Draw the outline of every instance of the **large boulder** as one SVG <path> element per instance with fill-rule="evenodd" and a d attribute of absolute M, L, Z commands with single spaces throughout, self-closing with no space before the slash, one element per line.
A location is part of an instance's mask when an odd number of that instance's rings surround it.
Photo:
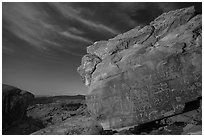
<path fill-rule="evenodd" d="M 107 41 L 100 41 L 95 43 L 87 48 L 87 54 L 82 59 L 82 65 L 77 69 L 89 90 L 89 94 L 86 98 L 88 107 L 92 112 L 92 116 L 100 122 L 104 129 L 119 129 L 148 122 L 176 114 L 177 114 L 183 111 L 185 107 L 185 103 L 195 100 L 202 95 L 201 91 L 202 83 L 202 44 L 201 40 L 202 36 L 202 15 L 195 12 L 194 7 L 189 7 L 162 14 L 148 25 L 143 27 L 137 27 L 123 34 L 121 34 Z"/>
<path fill-rule="evenodd" d="M 34 95 L 32 93 L 25 91 L 22 90 L 12 86 L 6 85 L 3 84 L 2 89 L 2 114 L 3 128 L 3 132 L 5 131 L 12 126 L 22 121 L 26 118 L 26 113 L 29 102 L 33 100 L 31 99 L 34 99 Z"/>

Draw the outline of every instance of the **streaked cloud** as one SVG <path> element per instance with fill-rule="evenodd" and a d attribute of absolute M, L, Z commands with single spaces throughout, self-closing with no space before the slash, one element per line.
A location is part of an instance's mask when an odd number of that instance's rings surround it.
<path fill-rule="evenodd" d="M 73 44 L 69 44 L 69 39 L 80 42 L 79 41 L 91 44 L 93 41 L 83 36 L 83 31 L 71 26 L 69 28 L 69 23 L 67 28 L 63 28 L 58 24 L 53 24 L 49 19 L 53 17 L 46 10 L 42 9 L 40 3 L 34 4 L 36 3 L 4 3 L 3 10 L 3 19 L 7 24 L 5 28 L 12 33 L 17 37 L 27 42 L 29 46 L 32 46 L 41 50 L 47 50 L 51 47 L 55 46 L 58 48 L 68 48 L 69 46 L 78 48 L 77 47 L 79 46 Z M 67 45 L 66 43 L 59 43 L 60 39 L 65 39 L 62 41 L 67 41 Z M 58 37 L 60 35 L 63 37 Z M 7 49 L 9 48 L 4 48 Z"/>
<path fill-rule="evenodd" d="M 70 32 L 66 31 L 65 32 L 61 32 L 60 34 L 68 38 L 79 40 L 85 42 L 89 43 L 93 43 L 93 41 L 83 37 L 72 34 Z"/>
<path fill-rule="evenodd" d="M 60 3 L 52 3 L 53 6 L 56 7 L 57 10 L 65 16 L 65 17 L 69 19 L 73 19 L 80 22 L 89 27 L 91 28 L 89 29 L 95 29 L 99 31 L 106 31 L 113 34 L 117 34 L 120 33 L 116 30 L 103 24 L 99 23 L 95 22 L 97 21 L 92 21 L 87 19 L 84 17 L 82 17 L 80 9 L 76 9 L 72 7 L 68 4 Z"/>
<path fill-rule="evenodd" d="M 68 29 L 71 33 L 81 35 L 85 33 L 83 31 L 78 29 L 74 27 L 69 27 Z"/>
<path fill-rule="evenodd" d="M 8 55 L 10 55 L 14 54 L 14 50 L 11 48 L 7 46 L 2 46 L 2 52 Z"/>
<path fill-rule="evenodd" d="M 172 3 L 136 3 L 132 2 L 126 3 L 55 3 L 23 3 L 3 3 L 2 12 L 3 10 L 3 29 L 8 32 L 5 37 L 10 37 L 7 39 L 11 42 L 14 37 L 11 39 L 10 35 L 14 35 L 16 40 L 19 39 L 26 42 L 23 46 L 26 46 L 37 49 L 43 53 L 52 51 L 52 54 L 59 54 L 55 51 L 64 51 L 66 54 L 68 50 L 73 55 L 80 55 L 86 50 L 85 47 L 98 40 L 103 40 L 108 39 L 126 31 L 138 25 L 144 25 L 152 20 L 162 13 L 162 12 L 171 10 L 175 7 L 181 8 L 182 4 Z M 11 48 L 17 48 L 21 49 L 22 45 L 21 45 L 13 41 L 13 46 L 7 47 L 8 43 L 4 43 L 5 50 Z M 17 51 L 13 50 L 15 52 Z"/>
<path fill-rule="evenodd" d="M 30 43 L 32 43 L 32 45 L 37 47 L 39 48 L 43 48 L 40 44 L 42 37 L 40 33 L 42 33 L 43 28 L 39 25 L 38 20 L 40 20 L 40 18 L 38 10 L 34 9 L 32 5 L 28 3 L 5 3 L 3 7 L 3 19 L 9 24 L 6 26 L 5 27 L 18 37 Z"/>

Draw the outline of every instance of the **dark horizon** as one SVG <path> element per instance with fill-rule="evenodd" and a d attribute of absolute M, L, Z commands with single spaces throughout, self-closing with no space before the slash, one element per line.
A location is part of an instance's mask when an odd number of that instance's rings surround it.
<path fill-rule="evenodd" d="M 163 13 L 168 11 L 186 7 L 195 6 L 196 11 L 202 13 L 202 2 L 197 2 L 193 3 L 185 2 L 174 3 L 170 2 L 162 3 L 155 2 L 151 3 L 144 3 L 140 2 L 128 3 L 115 2 L 105 3 L 68 3 L 44 3 L 34 2 L 25 3 L 3 2 L 2 7 L 2 83 L 17 87 L 23 90 L 29 91 L 36 95 L 43 95 L 47 96 L 87 94 L 87 89 L 82 82 L 78 73 L 77 72 L 77 67 L 80 66 L 82 56 L 86 53 L 86 47 L 90 45 L 96 41 L 109 39 L 121 33 L 123 33 L 139 25 L 143 26 L 148 24 L 157 17 Z"/>

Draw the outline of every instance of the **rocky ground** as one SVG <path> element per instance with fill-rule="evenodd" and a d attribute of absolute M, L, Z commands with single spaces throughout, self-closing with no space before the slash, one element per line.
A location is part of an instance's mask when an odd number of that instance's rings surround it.
<path fill-rule="evenodd" d="M 38 99 L 34 100 L 35 103 L 31 102 L 26 111 L 27 111 L 26 116 L 22 119 L 17 119 L 12 122 L 12 124 L 3 129 L 3 134 L 26 135 L 24 134 L 43 135 L 88 135 L 92 134 L 99 135 L 129 135 L 136 134 L 134 135 L 149 134 L 153 135 L 164 134 L 174 135 L 189 134 L 202 134 L 202 123 L 201 98 L 198 100 L 186 105 L 186 110 L 181 114 L 154 121 L 136 126 L 128 127 L 123 129 L 117 130 L 104 130 L 102 126 L 92 117 L 90 112 L 87 108 L 84 98 L 76 99 L 67 99 L 70 97 L 58 97 L 53 100 L 53 97 L 50 98 L 43 101 Z M 15 114 L 17 115 L 17 110 Z"/>
<path fill-rule="evenodd" d="M 103 128 L 97 121 L 93 119 L 86 108 L 82 111 L 85 112 L 86 110 L 86 113 L 81 113 L 80 115 L 76 115 L 72 117 L 70 117 L 63 121 L 53 125 L 47 127 L 43 129 L 33 133 L 31 134 L 38 135 L 76 135 L 74 134 L 81 135 L 93 134 L 100 135 L 142 135 L 146 134 L 151 135 L 181 135 L 198 134 L 198 135 L 202 134 L 202 112 L 199 100 L 196 102 L 191 103 L 197 108 L 195 110 L 191 110 L 191 108 L 187 108 L 187 112 L 184 112 L 178 115 L 173 116 L 158 120 L 136 126 L 129 127 L 121 130 L 103 130 Z"/>
<path fill-rule="evenodd" d="M 85 98 L 84 97 L 78 98 L 70 98 L 70 96 L 63 96 L 59 97 L 47 97 L 43 102 L 42 99 L 37 98 L 34 100 L 35 104 L 30 105 L 27 110 L 27 116 L 30 117 L 41 120 L 45 126 L 47 126 L 59 123 L 66 120 L 67 119 L 74 116 L 83 115 L 85 107 L 86 107 L 85 100 Z"/>

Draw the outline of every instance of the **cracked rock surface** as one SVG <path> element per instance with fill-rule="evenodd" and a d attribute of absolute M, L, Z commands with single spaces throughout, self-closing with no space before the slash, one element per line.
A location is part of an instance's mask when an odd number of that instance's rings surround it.
<path fill-rule="evenodd" d="M 202 96 L 202 44 L 201 40 L 202 34 L 202 15 L 195 12 L 194 7 L 190 7 L 188 8 L 180 9 L 163 14 L 157 18 L 148 25 L 143 27 L 138 26 L 131 30 L 106 41 L 100 41 L 95 43 L 87 48 L 87 54 L 82 59 L 82 63 L 78 70 L 87 87 L 89 88 L 89 94 L 86 98 L 88 108 L 91 112 L 92 117 L 93 117 L 99 121 L 105 130 L 112 129 L 119 129 L 142 124 L 153 121 L 180 113 L 184 110 L 186 103 L 193 101 Z"/>

